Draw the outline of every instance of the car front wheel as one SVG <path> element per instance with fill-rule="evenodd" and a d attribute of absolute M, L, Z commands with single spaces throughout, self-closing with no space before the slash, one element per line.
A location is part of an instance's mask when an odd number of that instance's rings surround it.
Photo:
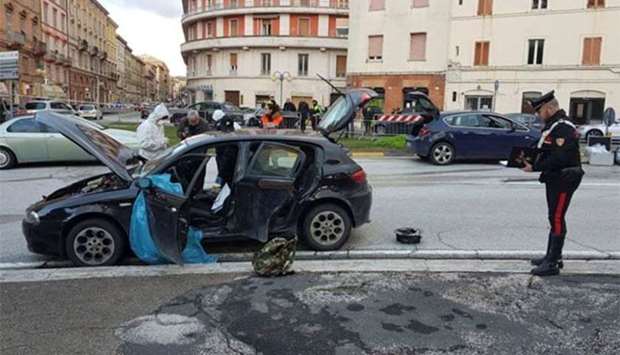
<path fill-rule="evenodd" d="M 350 235 L 352 227 L 352 222 L 348 213 L 341 207 L 337 205 L 328 203 L 319 205 L 311 209 L 304 217 L 302 228 L 302 234 L 305 241 L 313 250 L 322 251 L 328 251 L 340 249 L 348 239 Z"/>
<path fill-rule="evenodd" d="M 74 265 L 79 266 L 108 266 L 117 264 L 124 255 L 127 242 L 126 239 L 115 225 L 103 219 L 90 219 L 79 223 L 72 228 L 68 234 L 65 241 L 65 247 L 67 255 Z"/>
<path fill-rule="evenodd" d="M 454 147 L 450 144 L 445 142 L 441 142 L 433 146 L 431 150 L 430 158 L 433 163 L 437 165 L 447 165 L 453 162 L 455 157 L 455 152 Z"/>

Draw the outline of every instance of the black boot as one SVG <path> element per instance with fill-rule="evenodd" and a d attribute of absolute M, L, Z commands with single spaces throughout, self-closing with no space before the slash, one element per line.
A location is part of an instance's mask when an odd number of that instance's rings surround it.
<path fill-rule="evenodd" d="M 551 276 L 560 274 L 559 262 L 562 252 L 564 241 L 564 237 L 552 237 L 551 239 L 549 255 L 543 262 L 541 265 L 531 270 L 531 274 L 538 276 Z"/>
<path fill-rule="evenodd" d="M 547 249 L 546 253 L 544 257 L 531 259 L 531 264 L 535 266 L 538 266 L 542 264 L 549 256 L 551 243 L 552 243 L 552 238 L 556 238 L 554 236 L 550 235 L 549 234 L 548 240 Z M 560 256 L 560 260 L 558 262 L 558 266 L 561 270 L 564 267 L 562 259 Z"/>

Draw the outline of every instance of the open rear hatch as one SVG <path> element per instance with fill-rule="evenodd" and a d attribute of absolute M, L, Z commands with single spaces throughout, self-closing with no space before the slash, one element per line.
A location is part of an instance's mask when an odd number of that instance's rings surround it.
<path fill-rule="evenodd" d="M 36 120 L 56 129 L 64 136 L 76 144 L 97 159 L 123 180 L 130 182 L 133 180 L 127 166 L 136 158 L 135 151 L 127 147 L 102 131 L 97 129 L 91 125 L 79 121 L 82 119 L 59 114 L 49 111 L 42 111 L 35 114 Z"/>
<path fill-rule="evenodd" d="M 361 88 L 363 89 L 353 89 L 348 91 L 339 97 L 329 108 L 325 114 L 321 117 L 321 121 L 319 125 L 319 130 L 324 136 L 332 141 L 331 134 L 343 130 L 355 119 L 357 111 L 363 107 L 374 98 L 378 96 L 376 92 L 370 89 Z"/>

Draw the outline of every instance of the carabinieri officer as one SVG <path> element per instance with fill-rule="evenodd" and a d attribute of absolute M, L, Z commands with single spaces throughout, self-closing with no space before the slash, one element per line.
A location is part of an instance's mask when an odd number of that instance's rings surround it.
<path fill-rule="evenodd" d="M 545 184 L 550 228 L 546 254 L 543 258 L 531 260 L 532 264 L 538 266 L 531 271 L 532 275 L 543 276 L 557 275 L 563 266 L 562 257 L 562 251 L 567 231 L 565 218 L 571 199 L 581 182 L 584 173 L 581 167 L 579 144 L 579 136 L 574 125 L 569 121 L 565 111 L 560 108 L 553 91 L 552 91 L 530 102 L 536 113 L 545 123 L 538 146 L 539 152 L 532 166 L 526 162 L 523 171 L 528 172 L 541 172 L 539 181 Z"/>

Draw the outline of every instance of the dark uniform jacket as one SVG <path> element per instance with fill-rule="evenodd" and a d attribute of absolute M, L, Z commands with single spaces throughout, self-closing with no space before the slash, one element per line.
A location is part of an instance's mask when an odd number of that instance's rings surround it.
<path fill-rule="evenodd" d="M 180 123 L 178 128 L 177 135 L 180 139 L 184 139 L 207 132 L 209 130 L 209 126 L 204 119 L 200 119 L 197 125 L 193 126 L 189 124 L 189 120 L 185 117 Z"/>
<path fill-rule="evenodd" d="M 537 158 L 534 163 L 533 170 L 541 172 L 540 181 L 544 183 L 562 180 L 572 180 L 578 177 L 580 179 L 582 175 L 579 145 L 579 136 L 574 126 L 568 120 L 565 111 L 560 110 L 548 121 L 543 129 L 543 133 L 539 147 L 540 151 Z"/>

